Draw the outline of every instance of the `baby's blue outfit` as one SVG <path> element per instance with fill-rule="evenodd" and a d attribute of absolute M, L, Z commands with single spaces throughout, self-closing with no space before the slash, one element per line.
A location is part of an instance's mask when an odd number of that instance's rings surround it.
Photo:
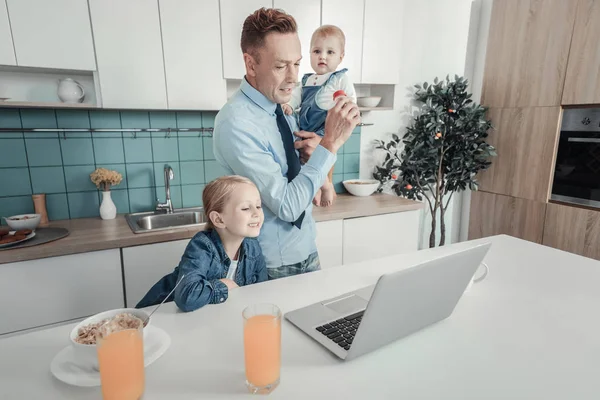
<path fill-rule="evenodd" d="M 347 72 L 346 68 L 333 72 L 322 85 L 316 86 L 307 86 L 306 83 L 308 78 L 314 74 L 310 73 L 304 75 L 302 79 L 302 93 L 300 110 L 298 118 L 298 124 L 300 129 L 309 132 L 313 132 L 322 137 L 324 136 L 324 126 L 328 110 L 324 110 L 317 105 L 316 100 L 316 96 L 320 89 L 328 84 L 335 75 Z"/>

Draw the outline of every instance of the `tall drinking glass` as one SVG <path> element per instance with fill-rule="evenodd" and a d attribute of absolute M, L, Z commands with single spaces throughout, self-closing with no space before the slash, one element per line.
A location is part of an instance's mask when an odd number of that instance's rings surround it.
<path fill-rule="evenodd" d="M 250 392 L 254 394 L 267 394 L 274 390 L 279 384 L 280 380 L 281 348 L 281 312 L 277 306 L 270 304 L 258 304 L 249 306 L 243 311 L 244 329 L 244 340 L 246 384 Z"/>
<path fill-rule="evenodd" d="M 143 325 L 140 320 L 139 328 L 129 329 L 123 329 L 109 323 L 100 327 L 97 339 L 97 351 L 99 366 L 102 392 L 104 400 L 137 400 L 141 398 L 144 392 L 145 380 L 143 338 Z"/>

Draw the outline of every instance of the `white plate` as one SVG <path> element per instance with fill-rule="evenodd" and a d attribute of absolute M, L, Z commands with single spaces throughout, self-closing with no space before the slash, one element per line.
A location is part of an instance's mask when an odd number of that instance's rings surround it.
<path fill-rule="evenodd" d="M 21 240 L 9 243 L 1 244 L 0 243 L 0 248 L 9 247 L 28 240 L 34 237 L 35 236 L 35 232 L 31 232 L 31 233 Z M 14 235 L 14 231 L 13 231 L 9 234 Z"/>
<path fill-rule="evenodd" d="M 100 386 L 100 373 L 91 366 L 83 366 L 76 363 L 74 355 L 74 347 L 70 345 L 60 351 L 51 362 L 50 369 L 53 375 L 58 379 L 68 384 L 83 387 L 89 387 Z M 159 328 L 149 324 L 145 329 L 147 330 L 147 337 L 144 343 L 144 365 L 147 367 L 163 355 L 169 347 L 171 343 L 170 337 L 166 332 Z"/>

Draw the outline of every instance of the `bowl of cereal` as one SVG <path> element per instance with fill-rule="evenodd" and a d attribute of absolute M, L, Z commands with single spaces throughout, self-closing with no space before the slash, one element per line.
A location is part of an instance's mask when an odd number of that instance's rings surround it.
<path fill-rule="evenodd" d="M 12 230 L 17 231 L 28 230 L 35 231 L 39 224 L 41 219 L 41 214 L 24 214 L 22 215 L 16 215 L 9 217 L 3 217 L 6 223 Z"/>
<path fill-rule="evenodd" d="M 351 194 L 355 196 L 368 196 L 375 192 L 379 186 L 380 182 L 376 180 L 368 179 L 354 179 L 350 180 L 346 180 L 342 182 L 346 190 Z"/>
<path fill-rule="evenodd" d="M 84 365 L 98 369 L 98 365 L 96 343 L 96 335 L 100 326 L 107 323 L 117 324 L 122 329 L 137 329 L 141 323 L 147 319 L 149 314 L 142 310 L 131 308 L 123 308 L 102 312 L 87 318 L 76 325 L 70 332 L 70 341 L 75 350 L 75 356 L 78 362 Z M 146 329 L 144 329 L 144 338 L 146 335 Z M 144 326 L 144 328 L 151 322 L 149 321 Z"/>

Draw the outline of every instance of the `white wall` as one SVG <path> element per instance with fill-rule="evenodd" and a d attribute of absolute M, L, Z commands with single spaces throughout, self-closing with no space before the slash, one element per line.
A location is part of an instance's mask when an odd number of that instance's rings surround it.
<path fill-rule="evenodd" d="M 404 13 L 400 18 L 403 28 L 403 33 L 396 48 L 389 51 L 400 51 L 402 64 L 400 82 L 396 87 L 393 111 L 380 111 L 363 114 L 363 122 L 374 123 L 374 127 L 362 127 L 360 178 L 371 178 L 374 168 L 384 155 L 379 151 L 374 151 L 373 140 L 378 139 L 388 139 L 393 132 L 401 136 L 411 121 L 410 113 L 413 112 L 411 91 L 414 84 L 426 81 L 431 82 L 436 76 L 441 79 L 448 75 L 464 75 L 471 78 L 475 71 L 483 75 L 475 66 L 480 64 L 479 44 L 481 37 L 479 5 L 482 1 L 491 3 L 492 0 L 425 0 L 404 0 Z M 461 211 L 463 206 L 462 195 L 455 194 L 446 215 L 446 243 L 459 241 L 462 222 Z M 423 213 L 421 223 L 421 248 L 428 246 L 431 218 L 428 211 Z M 474 95 L 478 99 L 480 88 Z M 484 43 L 488 42 L 486 35 Z"/>

